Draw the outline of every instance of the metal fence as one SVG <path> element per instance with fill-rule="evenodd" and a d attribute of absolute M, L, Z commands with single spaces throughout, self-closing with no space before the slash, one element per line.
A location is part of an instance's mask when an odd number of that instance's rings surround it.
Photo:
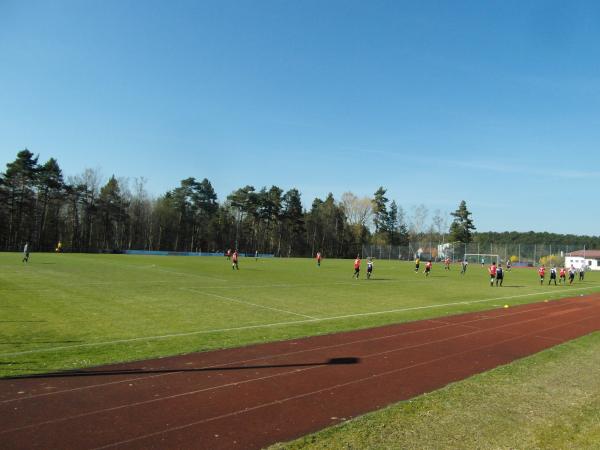
<path fill-rule="evenodd" d="M 580 246 L 557 244 L 490 244 L 484 245 L 476 243 L 465 244 L 459 243 L 412 242 L 407 246 L 375 245 L 363 245 L 362 250 L 363 257 L 373 257 L 378 259 L 403 260 L 413 260 L 418 256 L 423 260 L 441 261 L 447 257 L 454 261 L 460 261 L 464 259 L 465 254 L 489 254 L 498 255 L 500 261 L 505 261 L 509 258 L 514 262 L 526 265 L 538 265 L 541 258 L 553 255 L 563 258 L 567 253 L 585 249 Z"/>

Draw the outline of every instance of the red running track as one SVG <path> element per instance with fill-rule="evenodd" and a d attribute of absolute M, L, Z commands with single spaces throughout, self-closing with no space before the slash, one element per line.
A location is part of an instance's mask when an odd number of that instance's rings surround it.
<path fill-rule="evenodd" d="M 239 348 L 94 368 L 82 371 L 0 380 L 0 448 L 9 449 L 254 449 L 279 441 L 286 441 L 402 400 L 410 398 L 600 329 L 600 294 L 586 296 L 343 333 Z"/>

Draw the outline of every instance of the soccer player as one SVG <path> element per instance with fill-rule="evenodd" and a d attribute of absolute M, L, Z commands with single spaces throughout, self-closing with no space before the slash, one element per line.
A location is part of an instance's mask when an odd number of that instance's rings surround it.
<path fill-rule="evenodd" d="M 466 273 L 468 266 L 468 262 L 465 258 L 461 263 L 461 275 L 464 275 Z"/>
<path fill-rule="evenodd" d="M 432 263 L 430 259 L 426 264 L 424 271 L 424 272 L 427 278 L 428 277 L 431 271 L 432 265 Z"/>
<path fill-rule="evenodd" d="M 575 276 L 575 271 L 576 271 L 573 265 L 572 264 L 569 270 L 569 283 L 570 285 L 573 283 Z"/>
<path fill-rule="evenodd" d="M 561 267 L 559 273 L 559 283 L 562 284 L 566 285 L 566 269 L 563 267 Z"/>
<path fill-rule="evenodd" d="M 496 271 L 496 287 L 500 286 L 501 287 L 502 287 L 503 281 L 503 271 L 502 264 L 500 263 L 497 268 Z"/>
<path fill-rule="evenodd" d="M 353 278 L 359 279 L 360 268 L 361 262 L 359 255 L 358 254 L 356 258 L 354 261 L 354 273 Z"/>
<path fill-rule="evenodd" d="M 497 269 L 496 264 L 495 262 L 491 262 L 493 263 L 489 266 L 488 270 L 490 277 L 490 286 L 492 286 L 493 287 L 495 279 L 496 279 Z"/>
<path fill-rule="evenodd" d="M 233 252 L 232 258 L 231 256 L 232 264 L 232 270 L 239 270 L 238 260 L 239 256 L 237 249 Z"/>
<path fill-rule="evenodd" d="M 507 259 L 506 263 L 506 267 L 507 271 L 510 271 L 511 270 L 511 266 L 512 264 L 510 259 L 511 258 Z"/>
<path fill-rule="evenodd" d="M 418 256 L 415 260 L 415 273 L 418 273 L 420 265 L 420 259 Z"/>
<path fill-rule="evenodd" d="M 368 258 L 367 267 L 367 279 L 371 279 L 370 278 L 372 274 L 373 268 L 373 263 L 371 258 Z"/>
<path fill-rule="evenodd" d="M 258 255 L 259 256 L 258 250 L 256 250 L 255 253 L 255 261 L 259 260 L 258 259 Z"/>
<path fill-rule="evenodd" d="M 554 281 L 555 287 L 557 284 L 556 280 L 557 276 L 556 268 L 553 266 L 550 271 L 550 275 L 549 284 L 548 282 L 549 286 L 554 279 Z"/>
<path fill-rule="evenodd" d="M 446 257 L 444 261 L 445 270 L 450 270 L 450 258 L 448 257 Z"/>
<path fill-rule="evenodd" d="M 26 242 L 24 246 L 23 253 L 23 258 L 22 262 L 27 263 L 28 263 L 29 257 L 30 256 L 28 248 L 28 242 Z"/>
<path fill-rule="evenodd" d="M 62 253 L 62 242 L 60 241 L 58 241 L 55 251 L 57 252 L 55 253 Z"/>
<path fill-rule="evenodd" d="M 231 249 L 228 249 L 226 252 L 225 257 L 226 255 L 227 260 L 230 260 L 231 258 Z"/>
<path fill-rule="evenodd" d="M 540 277 L 540 284 L 542 285 L 544 281 L 545 275 L 545 266 L 543 265 L 538 269 L 538 273 Z"/>
<path fill-rule="evenodd" d="M 481 267 L 484 267 L 485 262 L 485 258 L 481 258 Z"/>
<path fill-rule="evenodd" d="M 320 267 L 321 263 L 321 257 L 322 259 L 321 252 L 317 252 L 316 255 L 317 266 Z"/>
<path fill-rule="evenodd" d="M 586 266 L 584 265 L 582 265 L 579 269 L 579 281 L 583 281 L 584 279 L 584 275 Z"/>

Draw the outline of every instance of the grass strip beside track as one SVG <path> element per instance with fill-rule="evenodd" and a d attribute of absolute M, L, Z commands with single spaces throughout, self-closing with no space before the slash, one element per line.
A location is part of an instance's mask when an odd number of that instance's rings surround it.
<path fill-rule="evenodd" d="M 520 448 L 553 449 L 596 449 L 600 440 L 600 379 L 597 375 L 600 370 L 600 333 L 595 333 L 453 384 L 439 390 L 351 420 L 340 418 L 341 424 L 291 442 L 274 445 L 268 450 L 365 449 L 394 449 L 399 448 L 440 449 L 498 449 Z"/>

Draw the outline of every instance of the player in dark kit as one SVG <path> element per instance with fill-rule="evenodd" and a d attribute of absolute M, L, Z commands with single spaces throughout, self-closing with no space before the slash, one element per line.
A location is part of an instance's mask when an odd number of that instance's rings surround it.
<path fill-rule="evenodd" d="M 370 278 L 372 274 L 373 268 L 373 263 L 371 259 L 372 258 L 369 258 L 367 264 L 367 279 L 371 279 Z"/>
<path fill-rule="evenodd" d="M 554 280 L 554 284 L 557 285 L 557 272 L 555 267 L 552 267 L 550 271 L 550 273 L 549 286 Z"/>
<path fill-rule="evenodd" d="M 30 254 L 29 251 L 29 246 L 28 242 L 26 243 L 25 243 L 23 251 L 23 257 L 22 262 L 27 263 L 28 263 Z"/>
<path fill-rule="evenodd" d="M 499 264 L 496 270 L 496 279 L 495 277 L 496 283 L 496 287 L 500 286 L 501 287 L 502 287 L 503 279 L 503 271 L 502 264 Z"/>

